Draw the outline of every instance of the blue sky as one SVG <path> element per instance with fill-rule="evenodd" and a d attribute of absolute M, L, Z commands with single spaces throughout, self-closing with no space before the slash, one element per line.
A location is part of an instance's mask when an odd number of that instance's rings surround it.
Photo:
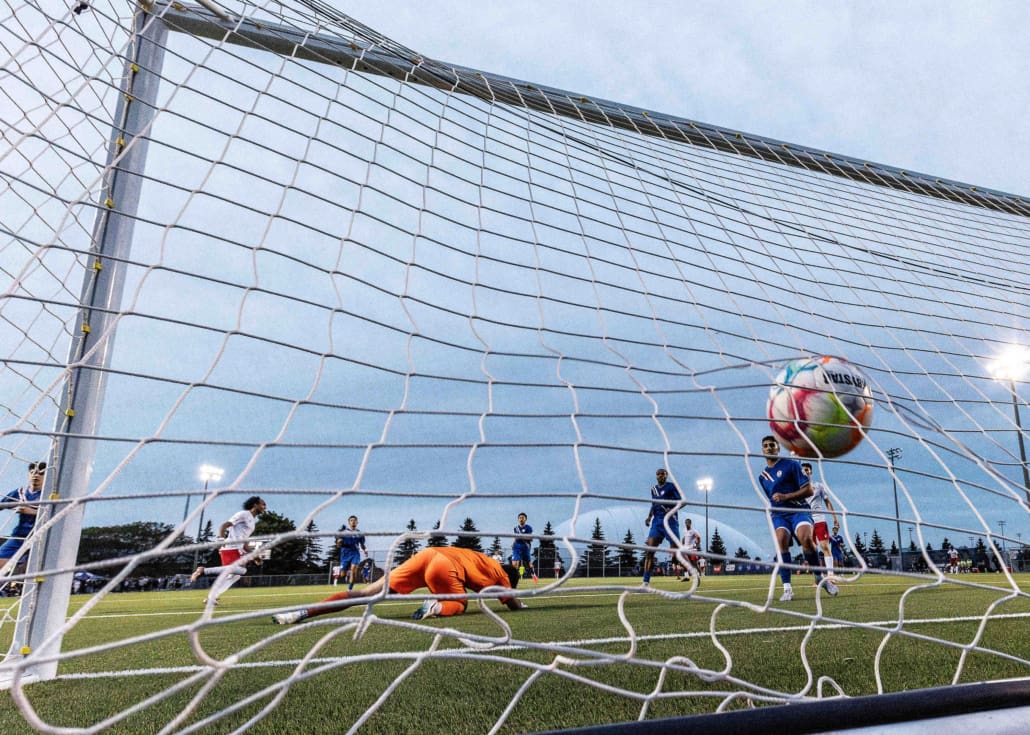
<path fill-rule="evenodd" d="M 698 477 L 711 476 L 710 523 L 754 553 L 768 555 L 768 523 L 753 482 L 769 384 L 784 361 L 808 354 L 843 354 L 862 367 L 879 397 L 873 435 L 849 456 L 819 469 L 851 517 L 851 535 L 876 528 L 891 540 L 894 506 L 884 450 L 901 446 L 901 514 L 935 546 L 1012 518 L 1007 535 L 1022 534 L 1011 489 L 976 458 L 1015 479 L 1009 395 L 986 374 L 986 361 L 1004 342 L 1027 342 L 1026 222 L 698 151 L 486 106 L 368 78 L 338 92 L 333 73 L 245 54 L 228 61 L 225 77 L 170 60 L 154 137 L 118 335 L 99 447 L 92 485 L 104 494 L 147 494 L 146 501 L 91 506 L 87 524 L 142 517 L 177 523 L 201 463 L 227 470 L 205 513 L 217 523 L 257 490 L 272 508 L 330 531 L 356 512 L 380 549 L 413 517 L 422 531 L 442 516 L 452 530 L 468 515 L 486 533 L 507 533 L 522 510 L 538 530 L 576 518 L 576 534 L 587 537 L 598 513 L 610 540 L 622 541 L 629 507 L 639 541 L 655 466 L 668 465 L 701 532 L 705 499 L 694 486 Z M 1028 11 L 1018 4 L 817 4 L 415 3 L 343 9 L 404 45 L 445 61 L 747 132 L 1016 193 L 1028 193 L 1027 61 L 1021 33 Z M 39 452 L 40 438 L 11 434 L 18 453 Z M 174 50 L 207 52 L 202 45 L 173 38 Z M 2 477 L 13 486 L 22 472 L 10 462 Z"/>
<path fill-rule="evenodd" d="M 1017 194 L 1030 195 L 1030 123 L 1030 91 L 1024 81 L 1030 74 L 1030 54 L 1026 53 L 1025 32 L 1030 23 L 1030 7 L 1021 2 L 810 2 L 610 2 L 522 2 L 518 3 L 384 0 L 370 5 L 337 7 L 396 41 L 438 59 L 708 123 Z"/>

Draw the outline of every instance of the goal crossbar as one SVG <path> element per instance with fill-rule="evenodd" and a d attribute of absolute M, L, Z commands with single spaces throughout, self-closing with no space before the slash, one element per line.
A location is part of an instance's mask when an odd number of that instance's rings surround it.
<path fill-rule="evenodd" d="M 929 196 L 1001 212 L 1030 216 L 1030 202 L 1018 195 L 1002 192 L 722 127 L 600 99 L 427 58 L 393 43 L 382 47 L 320 35 L 302 34 L 291 28 L 246 19 L 224 20 L 203 7 L 174 3 L 161 10 L 161 15 L 170 30 L 317 62 L 343 65 L 363 73 L 377 74 L 498 103 L 502 103 L 723 152 L 799 168 L 902 191 Z M 326 5 L 309 1 L 320 13 L 340 17 L 340 13 Z M 348 25 L 359 25 L 352 19 L 346 18 Z"/>

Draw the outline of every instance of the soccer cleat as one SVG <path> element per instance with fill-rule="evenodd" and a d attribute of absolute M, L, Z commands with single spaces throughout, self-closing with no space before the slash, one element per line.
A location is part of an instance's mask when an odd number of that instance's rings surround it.
<path fill-rule="evenodd" d="M 778 600 L 781 602 L 788 602 L 793 600 L 793 589 L 785 589 L 783 593 Z"/>
<path fill-rule="evenodd" d="M 538 577 L 536 574 L 532 574 L 532 579 L 534 583 L 538 583 L 539 581 Z"/>
<path fill-rule="evenodd" d="M 209 605 L 214 606 L 218 606 L 220 602 L 216 599 L 212 598 L 206 598 L 204 604 L 205 606 Z"/>
<path fill-rule="evenodd" d="M 837 585 L 831 580 L 827 579 L 824 583 L 826 592 L 832 596 L 837 596 L 839 592 Z"/>
<path fill-rule="evenodd" d="M 204 567 L 198 566 L 190 576 L 190 582 L 195 583 L 204 573 Z"/>
<path fill-rule="evenodd" d="M 286 625 L 299 623 L 307 619 L 308 615 L 307 610 L 302 609 L 273 615 L 272 617 L 274 622 L 281 625 Z"/>
<path fill-rule="evenodd" d="M 424 604 L 412 615 L 412 620 L 419 620 L 439 616 L 442 610 L 441 604 L 435 600 L 426 600 Z"/>

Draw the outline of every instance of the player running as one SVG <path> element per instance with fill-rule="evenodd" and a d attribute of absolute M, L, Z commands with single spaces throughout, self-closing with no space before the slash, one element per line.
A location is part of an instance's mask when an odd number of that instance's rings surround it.
<path fill-rule="evenodd" d="M 523 567 L 528 570 L 534 582 L 539 581 L 531 560 L 531 541 L 519 536 L 532 536 L 533 528 L 528 523 L 528 517 L 524 512 L 517 515 L 517 524 L 514 528 L 515 537 L 512 547 L 512 564 L 517 568 Z"/>
<path fill-rule="evenodd" d="M 652 504 L 644 524 L 650 528 L 645 542 L 648 547 L 654 548 L 660 545 L 666 538 L 674 549 L 680 546 L 679 533 L 678 513 L 674 510 L 675 504 L 681 501 L 682 497 L 676 485 L 668 480 L 668 474 L 665 468 L 657 468 L 656 473 L 656 483 L 651 489 Z M 645 554 L 642 585 L 649 586 L 654 562 L 655 552 L 650 550 Z"/>

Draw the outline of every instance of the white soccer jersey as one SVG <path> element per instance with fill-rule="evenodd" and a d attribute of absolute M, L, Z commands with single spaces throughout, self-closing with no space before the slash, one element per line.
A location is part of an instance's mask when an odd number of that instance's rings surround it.
<path fill-rule="evenodd" d="M 222 547 L 229 550 L 233 550 L 244 551 L 244 542 L 251 536 L 255 529 L 256 525 L 256 517 L 248 510 L 241 510 L 234 514 L 229 520 L 230 525 L 227 531 L 226 538 L 229 542 Z"/>
<path fill-rule="evenodd" d="M 683 542 L 688 550 L 701 550 L 701 537 L 699 533 L 696 529 L 691 528 L 691 529 L 684 531 Z"/>
<path fill-rule="evenodd" d="M 827 504 L 828 497 L 827 492 L 827 487 L 824 483 L 812 480 L 811 485 L 813 494 L 807 500 L 813 512 L 813 522 L 826 522 L 826 517 L 823 512 L 830 510 Z"/>

